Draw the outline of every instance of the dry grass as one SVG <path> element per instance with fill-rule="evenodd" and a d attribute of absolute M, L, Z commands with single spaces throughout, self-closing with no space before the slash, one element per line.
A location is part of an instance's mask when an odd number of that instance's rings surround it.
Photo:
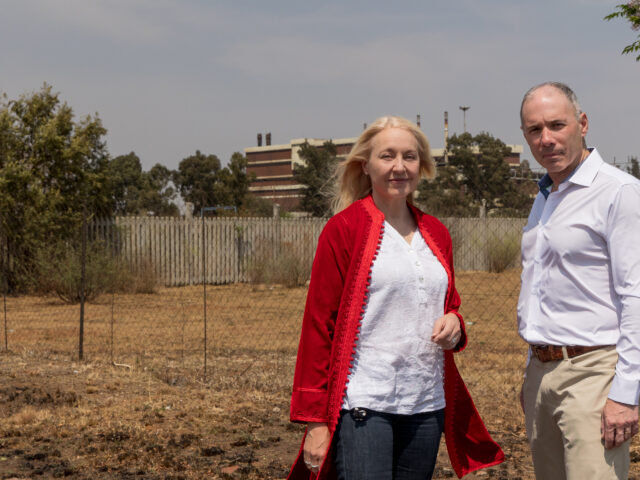
<path fill-rule="evenodd" d="M 48 420 L 52 417 L 51 412 L 46 409 L 38 409 L 32 406 L 26 406 L 19 411 L 8 418 L 8 422 L 18 426 L 39 425 Z"/>
<path fill-rule="evenodd" d="M 166 479 L 236 478 L 257 479 L 284 478 L 299 447 L 301 427 L 288 422 L 288 404 L 296 349 L 306 290 L 261 286 L 234 285 L 207 288 L 207 375 L 204 381 L 204 336 L 203 287 L 159 288 L 157 294 L 105 296 L 87 307 L 85 331 L 85 362 L 77 361 L 78 309 L 50 298 L 28 297 L 8 298 L 9 353 L 0 354 L 0 478 L 35 478 L 114 479 L 127 478 Z M 467 350 L 457 356 L 458 364 L 492 435 L 503 446 L 508 460 L 502 465 L 466 478 L 530 479 L 532 470 L 517 398 L 526 351 L 514 328 L 519 271 L 507 271 L 500 274 L 462 272 L 457 275 L 470 342 Z M 442 447 L 435 478 L 454 478 Z M 633 442 L 632 478 L 640 476 L 638 441 Z M 130 367 L 113 367 L 111 360 Z"/>

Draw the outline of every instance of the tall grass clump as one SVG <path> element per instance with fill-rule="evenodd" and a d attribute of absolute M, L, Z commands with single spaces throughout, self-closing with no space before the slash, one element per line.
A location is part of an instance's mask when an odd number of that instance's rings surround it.
<path fill-rule="evenodd" d="M 151 294 L 156 292 L 158 281 L 153 263 L 149 258 L 143 258 L 137 266 L 128 267 L 126 270 L 128 274 L 124 276 L 125 282 L 120 288 L 120 291 L 137 294 Z"/>
<path fill-rule="evenodd" d="M 116 257 L 101 241 L 92 241 L 87 244 L 85 261 L 84 294 L 85 300 L 90 301 L 104 293 L 154 293 L 157 283 L 153 266 L 150 261 L 143 260 L 135 267 Z M 35 257 L 36 272 L 32 281 L 34 292 L 42 294 L 54 294 L 66 303 L 80 303 L 82 288 L 82 257 L 80 247 L 72 242 L 59 241 L 38 250 Z"/>
<path fill-rule="evenodd" d="M 271 241 L 261 242 L 261 243 L 256 249 L 250 259 L 248 270 L 249 281 L 254 284 L 278 284 L 291 288 L 304 285 L 310 277 L 312 259 L 297 250 L 290 244 L 283 243 L 282 245 L 278 245 Z"/>
<path fill-rule="evenodd" d="M 58 241 L 39 249 L 35 255 L 36 274 L 33 280 L 36 293 L 54 294 L 67 303 L 80 303 L 83 288 L 82 275 L 82 258 L 80 246 L 73 242 L 63 241 Z M 121 265 L 109 252 L 102 242 L 94 241 L 88 243 L 86 247 L 84 286 L 84 299 L 91 300 L 105 292 L 110 291 L 123 282 L 122 277 L 125 273 Z"/>
<path fill-rule="evenodd" d="M 465 238 L 464 219 L 453 217 L 449 217 L 444 219 L 441 219 L 447 228 L 449 232 L 452 242 L 452 246 L 454 254 L 459 254 L 462 250 L 464 243 L 463 239 Z M 456 258 L 454 256 L 454 261 Z"/>
<path fill-rule="evenodd" d="M 515 267 L 520 254 L 520 236 L 513 233 L 502 236 L 494 235 L 490 235 L 487 240 L 486 247 L 487 262 L 489 271 L 495 273 L 500 273 L 511 267 Z"/>

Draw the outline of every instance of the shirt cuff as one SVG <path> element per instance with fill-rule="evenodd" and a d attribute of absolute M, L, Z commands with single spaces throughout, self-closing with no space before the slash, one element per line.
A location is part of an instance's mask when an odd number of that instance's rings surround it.
<path fill-rule="evenodd" d="M 636 380 L 626 380 L 615 374 L 608 396 L 610 399 L 620 403 L 631 405 L 638 405 L 638 402 L 640 394 L 640 383 Z"/>
<path fill-rule="evenodd" d="M 327 422 L 327 415 L 328 395 L 326 390 L 316 389 L 298 388 L 294 387 L 292 395 L 290 414 L 290 420 L 294 422 Z"/>

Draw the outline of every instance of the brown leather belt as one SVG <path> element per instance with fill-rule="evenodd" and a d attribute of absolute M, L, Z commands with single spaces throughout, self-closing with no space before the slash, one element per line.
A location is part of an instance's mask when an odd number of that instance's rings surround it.
<path fill-rule="evenodd" d="M 530 345 L 532 353 L 540 362 L 559 361 L 564 359 L 563 350 L 563 346 L 549 345 Z M 572 358 L 581 355 L 585 353 L 604 348 L 609 347 L 609 345 L 602 345 L 598 346 L 565 346 L 568 358 Z"/>

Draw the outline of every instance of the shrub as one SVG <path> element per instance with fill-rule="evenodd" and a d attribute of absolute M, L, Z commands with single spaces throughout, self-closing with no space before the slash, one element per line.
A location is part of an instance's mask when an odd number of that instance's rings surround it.
<path fill-rule="evenodd" d="M 36 253 L 36 261 L 35 290 L 40 293 L 53 293 L 67 303 L 78 303 L 81 299 L 82 276 L 81 247 L 71 242 L 60 241 L 39 249 Z M 117 284 L 123 283 L 121 277 L 127 273 L 118 261 L 114 259 L 100 241 L 87 243 L 86 252 L 84 291 L 85 300 L 90 300 L 104 292 L 113 290 Z"/>
<path fill-rule="evenodd" d="M 270 284 L 280 284 L 290 288 L 304 285 L 309 278 L 311 270 L 311 260 L 301 253 L 296 251 L 290 244 L 283 244 L 280 248 L 272 242 L 267 241 L 261 243 L 252 256 L 249 265 L 248 271 L 249 281 L 255 284 L 261 283 Z"/>
<path fill-rule="evenodd" d="M 241 216 L 262 217 L 271 217 L 273 214 L 273 202 L 263 198 L 249 194 L 245 198 L 239 213 Z"/>
<path fill-rule="evenodd" d="M 504 236 L 491 235 L 486 244 L 486 250 L 488 269 L 491 272 L 498 273 L 502 272 L 508 268 L 514 266 L 520 252 L 520 237 L 515 234 L 509 234 Z"/>
<path fill-rule="evenodd" d="M 154 293 L 156 285 L 156 279 L 153 266 L 149 260 L 142 261 L 137 267 L 132 267 L 112 255 L 108 248 L 100 241 L 92 241 L 87 244 L 86 253 L 84 290 L 85 300 L 89 301 L 104 293 L 120 292 L 135 293 Z M 81 247 L 71 242 L 58 242 L 52 245 L 40 249 L 36 254 L 36 273 L 34 277 L 34 288 L 37 293 L 54 294 L 66 303 L 78 303 L 81 299 Z"/>

